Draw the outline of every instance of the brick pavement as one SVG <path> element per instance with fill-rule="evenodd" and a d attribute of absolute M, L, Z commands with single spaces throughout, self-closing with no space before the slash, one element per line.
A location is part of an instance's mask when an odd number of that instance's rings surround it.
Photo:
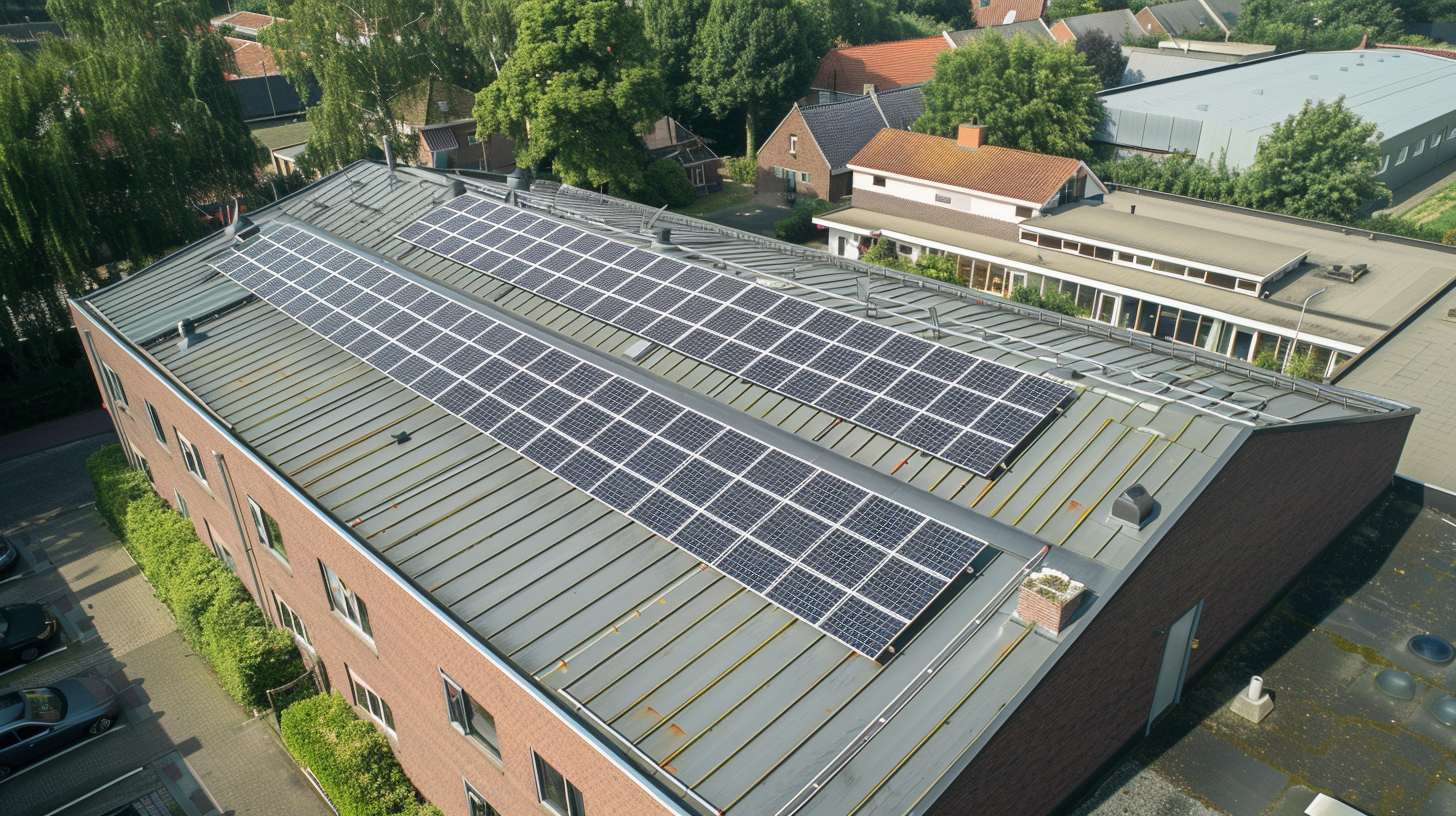
<path fill-rule="evenodd" d="M 193 799 L 200 804 L 215 802 L 218 809 L 233 816 L 327 816 L 328 812 L 264 721 L 239 708 L 222 689 L 203 660 L 189 648 L 127 554 L 105 528 L 91 503 L 95 500 L 84 467 L 84 458 L 112 438 L 98 436 L 0 464 L 0 529 L 55 565 L 0 586 L 0 603 L 26 602 L 69 588 L 94 623 L 97 637 L 0 679 L 3 688 L 33 686 L 83 672 L 111 679 L 133 706 L 110 735 L 0 785 L 0 816 L 40 816 L 138 767 L 157 765 L 175 750 L 211 799 Z M 89 802 L 67 809 L 67 815 L 89 813 Z"/>

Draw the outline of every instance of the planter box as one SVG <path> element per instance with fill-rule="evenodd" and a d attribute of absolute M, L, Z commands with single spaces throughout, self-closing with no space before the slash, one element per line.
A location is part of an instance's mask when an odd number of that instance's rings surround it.
<path fill-rule="evenodd" d="M 1054 570 L 1043 570 L 1025 579 L 1019 590 L 1017 616 L 1023 620 L 1037 624 L 1053 635 L 1059 635 L 1080 607 L 1085 597 L 1085 586 Z"/>

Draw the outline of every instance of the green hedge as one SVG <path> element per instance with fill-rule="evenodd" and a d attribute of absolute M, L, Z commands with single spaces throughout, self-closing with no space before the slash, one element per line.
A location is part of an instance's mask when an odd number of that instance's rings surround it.
<path fill-rule="evenodd" d="M 195 526 L 154 493 L 143 474 L 131 470 L 119 444 L 102 448 L 86 461 L 97 495 L 97 507 L 109 527 L 117 533 L 153 587 L 158 598 L 171 610 L 180 630 L 194 650 L 207 660 L 230 695 L 243 707 L 268 708 L 266 690 L 281 686 L 302 674 L 305 666 L 289 631 L 270 627 L 261 609 L 253 601 L 241 581 L 198 539 Z"/>
<path fill-rule="evenodd" d="M 342 816 L 436 816 L 441 812 L 433 806 L 421 803 L 413 786 L 394 756 L 386 738 L 374 725 L 359 718 L 346 699 L 336 692 L 292 703 L 282 714 L 281 732 L 285 744 L 296 760 L 311 771 Z"/>

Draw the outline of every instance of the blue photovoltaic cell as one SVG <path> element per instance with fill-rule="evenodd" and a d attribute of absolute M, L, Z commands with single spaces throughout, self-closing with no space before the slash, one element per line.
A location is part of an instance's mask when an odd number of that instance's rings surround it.
<path fill-rule="evenodd" d="M 444 205 L 403 230 L 399 237 L 437 254 L 444 255 L 733 374 L 943 458 L 983 476 L 992 474 L 1072 392 L 1066 385 L 1005 366 L 888 327 L 757 286 L 733 276 L 692 266 L 473 195 Z M 516 256 L 507 262 L 489 248 Z M 957 426 L 948 431 L 942 419 Z"/>
<path fill-rule="evenodd" d="M 216 268 L 401 383 L 565 480 L 856 650 L 878 657 L 985 544 L 831 474 L 588 361 L 566 348 L 544 342 L 386 267 L 293 226 L 280 225 L 214 261 Z M 783 307 L 784 297 L 710 275 L 700 285 L 761 312 Z M 316 296 L 352 288 L 349 276 L 389 298 L 387 303 L 334 302 Z M 693 269 L 658 268 L 653 255 L 625 253 L 627 264 L 678 279 Z M 480 217 L 440 221 L 440 225 L 484 237 Z M 545 236 L 554 223 L 531 217 L 518 226 Z M 624 255 L 604 242 L 591 251 L 608 263 Z M 997 428 L 1029 412 L 1009 405 Z M 841 383 L 839 393 L 867 398 L 869 392 Z M 896 337 L 863 330 L 864 343 Z M 1027 402 L 1041 393 L 1027 388 L 1017 396 Z M 283 268 L 303 286 L 282 283 Z M 809 312 L 792 310 L 789 320 L 808 319 Z M 632 285 L 625 273 L 611 276 L 622 286 Z M 523 244 L 517 251 L 527 255 L 536 244 Z M 725 338 L 726 347 L 750 348 Z"/>

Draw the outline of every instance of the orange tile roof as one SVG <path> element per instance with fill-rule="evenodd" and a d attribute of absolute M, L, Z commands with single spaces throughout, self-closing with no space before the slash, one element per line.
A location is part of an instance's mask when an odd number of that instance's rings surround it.
<path fill-rule="evenodd" d="M 813 88 L 861 95 L 865 84 L 874 84 L 877 91 L 889 90 L 926 81 L 933 76 L 936 56 L 950 47 L 944 36 L 938 36 L 871 45 L 833 48 L 824 58 L 813 83 Z"/>
<path fill-rule="evenodd" d="M 886 128 L 880 132 L 848 163 L 852 167 L 883 171 L 936 183 L 1037 204 L 1050 200 L 1067 179 L 1077 173 L 1082 163 L 1077 160 L 994 146 L 984 146 L 974 150 L 960 147 L 954 139 Z"/>
<path fill-rule="evenodd" d="M 269 25 L 275 21 L 274 17 L 268 15 L 251 12 L 239 12 L 216 18 L 212 21 L 214 25 L 227 24 L 239 29 L 259 30 Z"/>
<path fill-rule="evenodd" d="M 983 7 L 979 0 L 971 0 L 977 28 L 984 28 L 1016 22 L 1023 22 L 1041 17 L 1044 9 L 1044 0 L 991 0 Z M 1014 12 L 1010 20 L 1006 18 Z"/>
<path fill-rule="evenodd" d="M 270 47 L 255 42 L 227 36 L 226 41 L 233 51 L 233 70 L 230 74 L 230 78 L 239 78 L 277 75 L 279 72 Z"/>

